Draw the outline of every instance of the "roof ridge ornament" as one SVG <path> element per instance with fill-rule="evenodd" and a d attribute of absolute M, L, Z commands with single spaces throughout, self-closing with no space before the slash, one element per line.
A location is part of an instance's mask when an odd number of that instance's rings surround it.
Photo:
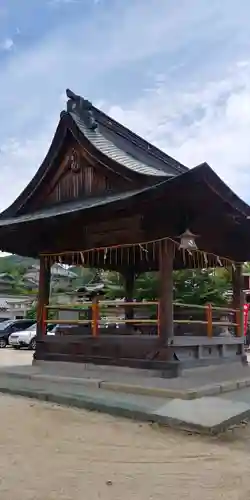
<path fill-rule="evenodd" d="M 93 113 L 93 107 L 91 102 L 74 93 L 70 89 L 66 89 L 66 94 L 68 98 L 67 105 L 67 112 L 72 112 L 78 114 L 79 116 L 84 122 L 87 128 L 94 131 L 98 126 Z"/>

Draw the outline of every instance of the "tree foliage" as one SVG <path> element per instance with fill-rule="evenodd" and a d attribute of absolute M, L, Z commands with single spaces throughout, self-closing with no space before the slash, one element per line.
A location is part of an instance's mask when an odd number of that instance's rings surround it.
<path fill-rule="evenodd" d="M 214 270 L 203 269 L 205 270 L 186 270 L 174 272 L 173 283 L 174 300 L 179 302 L 191 304 L 202 304 L 210 303 L 214 305 L 221 306 L 227 304 L 228 300 L 228 293 L 230 289 L 230 276 L 227 270 L 223 269 Z M 160 295 L 158 273 L 152 273 L 148 272 L 138 276 L 135 283 L 134 298 L 138 300 L 157 300 Z M 107 280 L 109 287 L 107 295 L 108 299 L 123 298 L 125 294 L 123 280 L 117 273 L 108 273 Z"/>
<path fill-rule="evenodd" d="M 189 270 L 175 271 L 173 279 L 174 285 L 174 299 L 179 302 L 193 304 L 200 304 L 211 303 L 218 306 L 226 304 L 229 296 L 228 293 L 231 288 L 231 281 L 229 273 L 223 268 L 218 268 L 215 270 Z M 74 268 L 71 269 L 79 276 L 74 284 L 75 288 L 85 285 L 97 279 L 97 273 L 102 281 L 103 279 L 108 289 L 107 296 L 108 299 L 124 298 L 125 294 L 123 279 L 119 273 L 96 270 L 78 267 Z M 13 293 L 18 294 L 28 294 L 28 290 L 23 286 L 23 277 L 29 267 L 36 262 L 32 259 L 27 259 L 13 255 L 13 256 L 4 257 L 0 259 L 0 272 L 4 272 L 9 274 L 15 278 L 13 289 Z M 157 300 L 160 295 L 158 273 L 148 272 L 137 276 L 135 284 L 134 298 L 138 300 Z M 250 272 L 250 264 L 246 263 L 244 267 L 244 272 Z M 34 309 L 29 313 L 34 316 Z"/>
<path fill-rule="evenodd" d="M 219 272 L 209 269 L 205 269 L 201 270 L 195 270 L 176 271 L 174 274 L 174 299 L 179 302 L 191 304 L 203 305 L 207 303 L 210 303 L 214 305 L 221 306 L 226 305 L 228 301 L 230 286 L 230 277 L 228 272 L 224 269 Z"/>

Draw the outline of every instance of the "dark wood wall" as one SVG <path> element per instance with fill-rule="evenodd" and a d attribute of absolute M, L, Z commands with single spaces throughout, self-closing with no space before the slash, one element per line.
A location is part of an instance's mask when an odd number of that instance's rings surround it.
<path fill-rule="evenodd" d="M 57 163 L 51 171 L 51 178 L 44 183 L 36 194 L 31 204 L 29 204 L 28 211 L 44 208 L 60 203 L 90 197 L 102 196 L 135 188 L 134 184 L 106 167 L 92 160 L 81 146 L 71 140 L 62 157 L 58 158 Z"/>

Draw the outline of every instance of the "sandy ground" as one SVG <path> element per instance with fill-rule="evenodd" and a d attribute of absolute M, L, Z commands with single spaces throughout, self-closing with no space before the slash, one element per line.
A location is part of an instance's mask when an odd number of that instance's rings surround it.
<path fill-rule="evenodd" d="M 8 347 L 0 350 L 0 367 L 4 367 L 16 365 L 28 365 L 32 363 L 33 355 L 33 351 L 28 351 L 30 350 L 24 349 L 19 351 L 13 349 L 13 348 Z"/>
<path fill-rule="evenodd" d="M 215 500 L 219 499 L 234 500 L 250 500 L 250 424 L 236 428 L 219 438 L 206 438 L 121 419 L 116 419 L 109 416 L 18 398 L 0 395 L 0 500 L 149 500 L 178 500 Z M 1 352 L 0 366 L 30 364 L 33 354 L 27 351 L 17 352 L 9 348 Z"/>
<path fill-rule="evenodd" d="M 222 438 L 206 438 L 111 417 L 104 415 L 20 398 L 0 395 L 0 500 L 7 500 L 130 500 L 169 499 L 212 500 L 216 499 L 237 500 L 250 500 L 250 482 L 249 478 L 250 462 L 250 428 L 246 427 L 234 430 Z"/>

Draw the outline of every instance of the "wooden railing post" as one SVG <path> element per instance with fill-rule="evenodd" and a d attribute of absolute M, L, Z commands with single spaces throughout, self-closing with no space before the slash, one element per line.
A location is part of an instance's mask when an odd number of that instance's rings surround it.
<path fill-rule="evenodd" d="M 207 304 L 206 306 L 206 310 L 207 326 L 207 335 L 208 337 L 212 337 L 213 333 L 213 329 L 212 312 L 212 306 L 211 304 Z"/>
<path fill-rule="evenodd" d="M 130 303 L 125 308 L 125 320 L 133 320 L 134 318 L 134 314 L 133 299 L 135 283 L 135 272 L 133 268 L 129 267 L 124 271 L 123 280 L 124 278 L 125 297 L 125 301 L 124 306 L 126 306 L 126 303 Z M 129 322 L 126 322 L 124 326 L 129 327 Z"/>
<path fill-rule="evenodd" d="M 98 298 L 96 297 L 94 297 L 92 303 L 92 333 L 93 337 L 97 337 L 99 332 L 99 305 Z"/>
<path fill-rule="evenodd" d="M 241 337 L 242 333 L 242 325 L 241 327 L 242 320 L 241 322 L 242 317 L 241 310 L 239 309 L 237 309 L 235 313 L 236 323 L 236 333 L 237 337 Z"/>
<path fill-rule="evenodd" d="M 157 302 L 157 335 L 160 336 L 160 304 L 161 303 Z"/>
<path fill-rule="evenodd" d="M 42 314 L 42 321 L 41 325 L 42 335 L 46 335 L 47 333 L 47 323 L 48 315 L 48 311 L 46 306 L 44 306 Z"/>
<path fill-rule="evenodd" d="M 47 316 L 48 311 L 46 307 L 49 303 L 50 289 L 50 281 L 51 273 L 49 260 L 43 257 L 40 257 L 39 282 L 38 300 L 37 307 L 37 337 L 40 341 L 47 330 L 46 324 Z"/>
<path fill-rule="evenodd" d="M 160 241 L 159 254 L 159 267 L 160 289 L 160 301 L 159 299 L 160 307 L 160 313 L 159 336 L 162 342 L 167 345 L 172 341 L 174 334 L 173 302 L 173 273 L 174 251 L 174 247 L 172 243 L 166 240 Z"/>
<path fill-rule="evenodd" d="M 244 300 L 243 285 L 242 264 L 236 263 L 233 270 L 232 275 L 233 295 L 233 299 L 232 304 L 234 309 L 236 310 L 235 315 L 236 331 L 236 335 L 240 337 L 244 335 Z M 239 327 L 238 329 L 238 325 L 240 325 Z"/>

